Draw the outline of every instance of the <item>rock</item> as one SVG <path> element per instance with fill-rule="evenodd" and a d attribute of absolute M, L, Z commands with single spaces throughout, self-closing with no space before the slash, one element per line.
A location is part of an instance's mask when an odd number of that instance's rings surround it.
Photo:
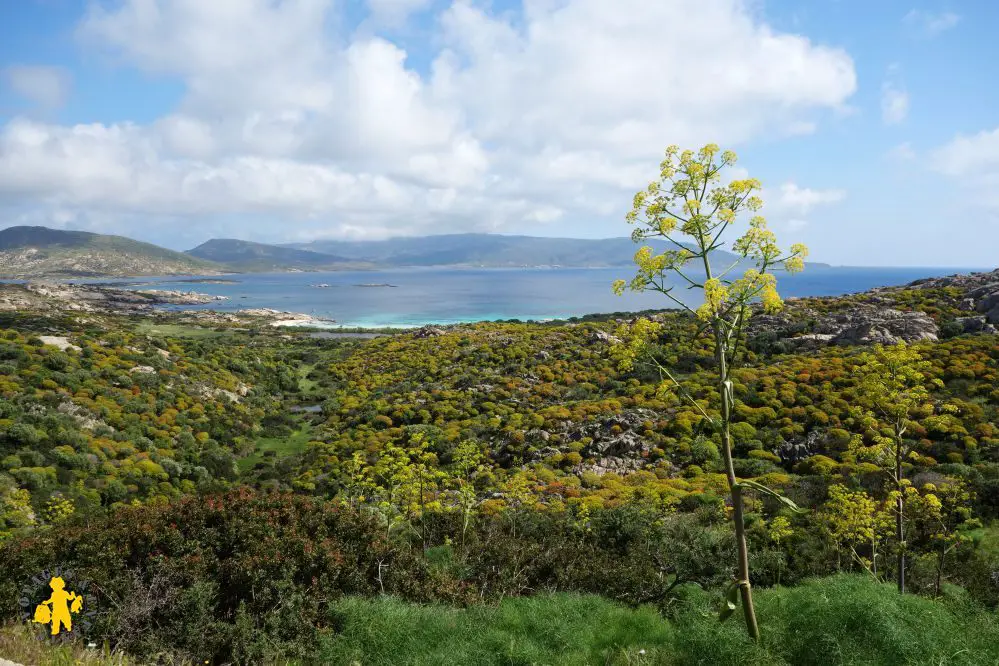
<path fill-rule="evenodd" d="M 999 294 L 999 281 L 994 282 L 989 282 L 970 290 L 966 293 L 966 297 L 970 298 L 977 301 Z"/>
<path fill-rule="evenodd" d="M 788 465 L 792 465 L 817 453 L 819 449 L 819 440 L 821 436 L 820 431 L 814 430 L 808 433 L 804 438 L 796 438 L 789 441 L 783 441 L 777 448 L 774 453 L 780 457 L 782 464 Z"/>
<path fill-rule="evenodd" d="M 581 473 L 589 471 L 601 475 L 609 473 L 624 473 L 636 471 L 642 468 L 644 461 L 617 457 L 606 457 L 598 459 L 595 463 L 579 465 L 578 473 Z"/>
<path fill-rule="evenodd" d="M 549 360 L 550 356 L 549 352 L 543 350 L 535 354 L 535 359 L 543 361 Z"/>
<path fill-rule="evenodd" d="M 998 332 L 991 321 L 984 316 L 970 316 L 955 319 L 956 323 L 961 326 L 963 333 L 984 333 L 989 334 Z"/>
<path fill-rule="evenodd" d="M 787 338 L 782 341 L 785 347 L 789 351 L 793 350 L 795 351 L 812 350 L 827 346 L 836 337 L 831 334 L 806 334 L 797 337 Z"/>
<path fill-rule="evenodd" d="M 153 374 L 157 371 L 153 367 L 149 366 L 140 365 L 134 367 L 129 370 L 129 373 Z"/>
<path fill-rule="evenodd" d="M 71 349 L 76 351 L 80 351 L 80 347 L 70 343 L 67 337 L 63 336 L 38 336 L 43 343 L 43 344 L 57 347 L 61 350 Z"/>
<path fill-rule="evenodd" d="M 67 399 L 66 401 L 60 403 L 56 408 L 58 412 L 71 416 L 82 429 L 93 430 L 99 426 L 109 427 L 104 422 L 99 420 L 92 416 L 90 412 Z"/>
<path fill-rule="evenodd" d="M 605 342 L 613 344 L 622 342 L 619 338 L 601 330 L 597 330 L 592 333 L 590 337 L 590 341 L 597 342 Z"/>
<path fill-rule="evenodd" d="M 975 311 L 982 313 L 987 313 L 999 307 L 999 288 L 994 292 L 985 294 L 976 302 Z"/>
<path fill-rule="evenodd" d="M 839 345 L 862 344 L 894 344 L 901 340 L 912 342 L 923 340 L 937 340 L 939 331 L 935 322 L 924 312 L 903 312 L 889 308 L 860 306 L 847 312 L 832 315 L 816 327 L 817 332 L 836 335 L 831 343 Z"/>
<path fill-rule="evenodd" d="M 437 337 L 445 335 L 447 333 L 443 329 L 436 327 L 427 325 L 422 327 L 413 333 L 415 338 L 426 338 Z"/>
<path fill-rule="evenodd" d="M 186 292 L 169 290 L 162 290 L 148 289 L 139 291 L 136 293 L 150 295 L 156 298 L 159 302 L 164 303 L 184 305 L 201 304 L 205 304 L 214 301 L 228 300 L 228 297 L 222 296 L 217 296 L 191 291 Z"/>
<path fill-rule="evenodd" d="M 749 320 L 748 332 L 750 339 L 768 336 L 779 341 L 779 346 L 786 350 L 816 349 L 830 344 L 847 345 L 895 344 L 901 340 L 912 342 L 923 340 L 937 340 L 939 333 L 937 325 L 927 314 L 920 312 L 904 312 L 891 308 L 867 304 L 861 304 L 844 311 L 822 316 L 809 310 L 797 313 L 796 317 L 789 313 L 774 315 L 757 315 Z M 794 335 L 805 326 L 802 322 L 810 320 L 814 322 L 811 332 L 800 335 Z"/>
<path fill-rule="evenodd" d="M 634 471 L 647 465 L 647 457 L 652 448 L 652 443 L 641 435 L 646 423 L 655 424 L 661 416 L 650 409 L 637 408 L 582 425 L 566 424 L 563 437 L 564 441 L 578 441 L 584 437 L 592 439 L 581 452 L 583 458 L 597 458 L 597 464 L 584 468 L 603 474 L 608 471 Z"/>

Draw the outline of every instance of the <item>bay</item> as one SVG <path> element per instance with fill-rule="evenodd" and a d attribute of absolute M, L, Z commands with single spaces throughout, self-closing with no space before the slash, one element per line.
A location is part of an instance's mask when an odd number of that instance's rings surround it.
<path fill-rule="evenodd" d="M 404 327 L 506 319 L 533 320 L 563 319 L 581 315 L 669 308 L 670 303 L 663 295 L 654 293 L 614 295 L 610 287 L 615 278 L 629 279 L 635 273 L 627 267 L 607 268 L 402 268 L 374 271 L 240 274 L 224 276 L 222 284 L 218 276 L 182 276 L 137 278 L 122 285 L 131 289 L 164 289 L 199 292 L 228 298 L 202 306 L 186 306 L 182 309 L 229 311 L 250 308 L 268 308 L 311 315 L 317 319 L 334 320 L 321 323 L 322 327 Z M 901 285 L 920 278 L 971 272 L 974 268 L 899 268 L 833 267 L 815 268 L 796 275 L 778 274 L 778 284 L 782 297 L 831 296 L 862 291 L 878 286 Z M 692 308 L 700 304 L 699 291 L 679 287 L 673 292 Z M 120 280 L 80 280 L 75 282 L 114 283 Z"/>

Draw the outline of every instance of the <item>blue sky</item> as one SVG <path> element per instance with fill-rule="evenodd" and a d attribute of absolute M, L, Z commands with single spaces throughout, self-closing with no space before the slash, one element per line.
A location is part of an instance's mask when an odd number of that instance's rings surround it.
<path fill-rule="evenodd" d="M 745 0 L 503 0 L 172 0 L 27 0 L 0 3 L 0 225 L 33 224 L 118 233 L 184 250 L 212 237 L 236 237 L 267 242 L 479 231 L 600 238 L 630 233 L 623 219 L 634 193 L 655 175 L 663 147 L 673 142 L 689 148 L 711 140 L 740 153 L 739 171 L 764 181 L 767 218 L 782 241 L 808 243 L 813 260 L 852 265 L 995 266 L 999 230 L 999 68 L 994 26 L 999 25 L 999 2 L 973 1 Z"/>

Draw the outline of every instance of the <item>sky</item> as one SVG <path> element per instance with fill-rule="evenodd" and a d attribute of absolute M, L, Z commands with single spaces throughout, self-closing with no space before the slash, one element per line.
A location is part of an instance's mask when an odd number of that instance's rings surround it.
<path fill-rule="evenodd" d="M 731 178 L 751 176 L 763 182 L 764 213 L 781 243 L 804 242 L 815 261 L 844 265 L 991 267 L 999 265 L 999 58 L 999 3 L 994 0 L 317 0 L 0 0 L 0 227 L 28 224 L 120 234 L 183 250 L 216 236 L 270 242 L 480 232 L 590 238 L 626 236 L 631 230 L 624 220 L 635 192 L 656 178 L 666 145 L 696 148 L 710 142 L 739 153 Z"/>

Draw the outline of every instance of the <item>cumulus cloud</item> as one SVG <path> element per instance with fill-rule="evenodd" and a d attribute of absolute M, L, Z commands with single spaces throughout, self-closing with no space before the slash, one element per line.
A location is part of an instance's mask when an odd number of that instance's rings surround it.
<path fill-rule="evenodd" d="M 799 186 L 793 182 L 786 182 L 780 186 L 777 198 L 771 203 L 778 211 L 798 215 L 807 215 L 816 207 L 833 204 L 843 200 L 847 194 L 844 190 L 836 189 L 828 189 L 822 190 Z"/>
<path fill-rule="evenodd" d="M 999 213 L 999 127 L 992 130 L 986 130 L 970 136 L 960 135 L 931 153 L 931 163 L 937 171 L 951 177 L 958 183 L 973 206 L 984 208 Z"/>
<path fill-rule="evenodd" d="M 903 18 L 903 23 L 911 30 L 923 36 L 932 37 L 956 26 L 960 20 L 960 16 L 951 12 L 933 12 L 917 9 L 911 9 Z"/>
<path fill-rule="evenodd" d="M 427 8 L 434 0 L 365 0 L 371 15 L 377 22 L 392 26 L 396 26 L 402 23 L 411 15 Z"/>
<path fill-rule="evenodd" d="M 49 109 L 61 107 L 68 97 L 71 86 L 71 78 L 68 72 L 59 67 L 35 65 L 12 65 L 3 69 L 2 73 L 4 81 L 15 94 L 35 104 Z"/>
<path fill-rule="evenodd" d="M 906 141 L 896 145 L 887 152 L 887 158 L 897 161 L 904 162 L 915 160 L 916 154 L 915 150 L 910 142 Z"/>
<path fill-rule="evenodd" d="M 999 172 L 999 128 L 989 131 L 983 131 L 971 136 L 959 135 L 936 151 L 934 157 L 934 163 L 940 171 L 946 174 L 960 177 L 993 171 Z"/>
<path fill-rule="evenodd" d="M 882 118 L 885 124 L 891 125 L 898 124 L 905 120 L 908 114 L 910 101 L 908 93 L 904 90 L 898 88 L 896 84 L 886 83 L 882 89 Z"/>
<path fill-rule="evenodd" d="M 853 64 L 846 52 L 773 30 L 739 0 L 618 0 L 525 0 L 522 15 L 494 14 L 466 0 L 456 0 L 436 16 L 436 54 L 428 71 L 413 70 L 401 45 L 375 36 L 338 37 L 328 27 L 342 18 L 332 0 L 126 0 L 111 9 L 95 4 L 78 29 L 82 42 L 125 65 L 183 80 L 186 90 L 179 106 L 153 123 L 62 126 L 17 119 L 0 129 L 0 192 L 7 201 L 106 213 L 170 215 L 209 226 L 212 215 L 270 213 L 331 223 L 306 226 L 310 234 L 381 235 L 548 224 L 559 219 L 615 215 L 626 208 L 634 190 L 647 184 L 666 144 L 697 145 L 709 140 L 736 147 L 760 136 L 786 136 L 814 131 L 822 110 L 842 111 L 857 86 Z M 423 2 L 368 0 L 372 13 L 422 10 Z M 823 200 L 821 191 L 781 191 L 803 213 Z"/>

